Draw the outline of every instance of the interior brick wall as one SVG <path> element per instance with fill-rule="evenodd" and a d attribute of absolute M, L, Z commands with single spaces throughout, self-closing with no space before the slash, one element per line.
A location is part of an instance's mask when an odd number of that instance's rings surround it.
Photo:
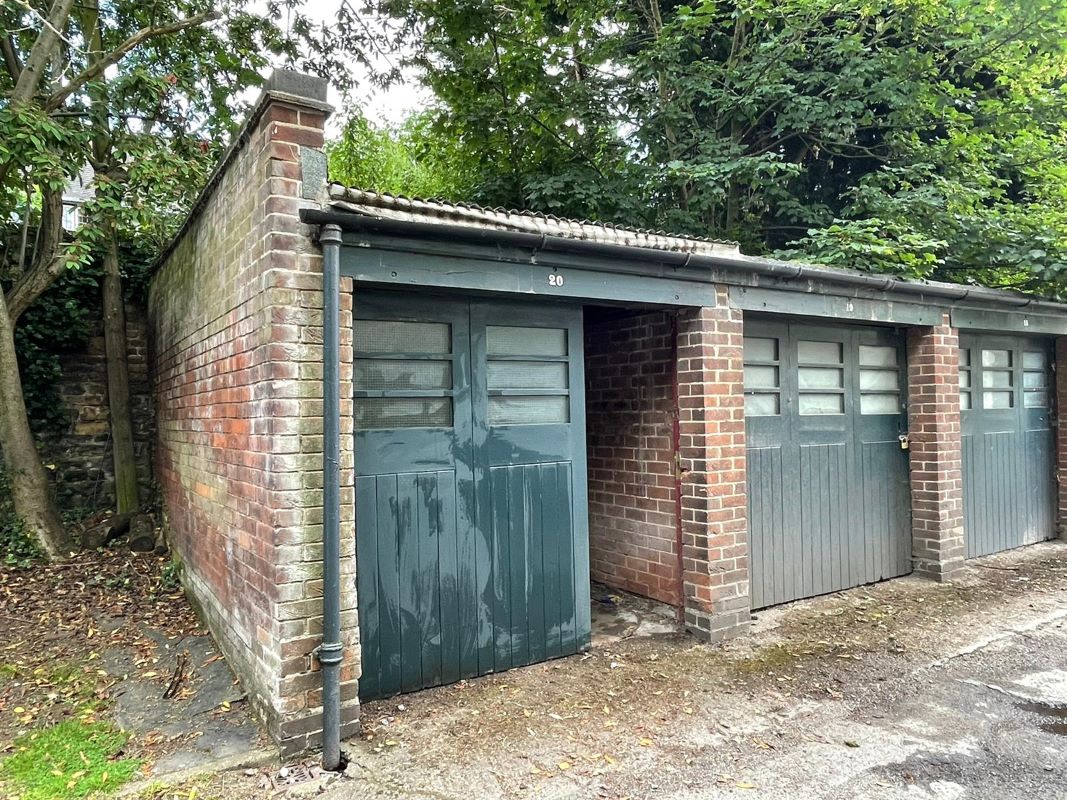
<path fill-rule="evenodd" d="M 917 573 L 939 580 L 947 580 L 964 562 L 964 535 L 961 460 L 961 435 L 959 399 L 958 333 L 950 324 L 947 313 L 939 326 L 909 329 L 907 342 L 908 354 L 909 447 L 914 566 Z"/>
<path fill-rule="evenodd" d="M 591 578 L 604 584 L 675 605 L 681 604 L 677 546 L 676 465 L 673 436 L 675 419 L 674 312 L 656 311 L 636 314 L 594 309 L 588 311 L 585 331 L 587 423 Z"/>
<path fill-rule="evenodd" d="M 321 680 L 314 651 L 320 642 L 322 598 L 322 263 L 311 228 L 298 221 L 300 208 L 314 204 L 302 199 L 300 149 L 322 147 L 325 110 L 287 94 L 267 93 L 247 125 L 219 178 L 152 279 L 149 296 L 157 418 L 156 474 L 163 498 L 166 528 L 172 547 L 183 561 L 186 587 L 269 728 L 288 753 L 313 744 L 321 734 Z M 351 402 L 342 404 L 342 610 L 347 659 L 342 668 L 343 734 L 353 733 L 357 715 L 358 640 L 355 610 L 352 463 Z M 342 288 L 342 397 L 351 397 L 351 285 Z"/>

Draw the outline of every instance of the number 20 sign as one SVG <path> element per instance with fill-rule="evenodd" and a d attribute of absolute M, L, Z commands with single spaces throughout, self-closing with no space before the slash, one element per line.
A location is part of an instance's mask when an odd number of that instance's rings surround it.
<path fill-rule="evenodd" d="M 564 276 L 557 273 L 549 274 L 548 279 L 549 285 L 553 287 L 562 287 L 564 284 Z"/>

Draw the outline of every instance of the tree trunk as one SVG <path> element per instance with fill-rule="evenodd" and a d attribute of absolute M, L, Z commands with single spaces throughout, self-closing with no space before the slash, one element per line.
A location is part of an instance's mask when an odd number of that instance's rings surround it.
<path fill-rule="evenodd" d="M 104 276 L 102 294 L 109 405 L 117 513 L 121 514 L 136 511 L 139 507 L 139 503 L 132 421 L 130 410 L 126 324 L 116 232 L 112 223 L 107 228 L 107 240 L 104 253 Z"/>
<path fill-rule="evenodd" d="M 71 544 L 52 501 L 48 478 L 39 456 L 26 413 L 14 339 L 14 323 L 9 313 L 6 300 L 0 292 L 0 429 L 5 468 L 8 472 L 13 496 L 15 513 L 49 558 L 56 559 L 67 557 Z"/>

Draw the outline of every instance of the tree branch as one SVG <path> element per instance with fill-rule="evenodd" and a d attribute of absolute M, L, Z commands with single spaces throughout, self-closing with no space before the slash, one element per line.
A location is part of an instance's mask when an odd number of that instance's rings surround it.
<path fill-rule="evenodd" d="M 67 259 L 62 247 L 62 190 L 46 188 L 42 193 L 42 214 L 38 237 L 39 241 L 30 268 L 20 276 L 6 294 L 5 299 L 12 324 L 50 286 L 66 267 Z"/>
<path fill-rule="evenodd" d="M 12 38 L 8 35 L 0 39 L 0 50 L 2 54 L 5 66 L 12 79 L 12 84 L 17 84 L 22 71 L 22 65 L 14 45 Z"/>
<path fill-rule="evenodd" d="M 40 85 L 45 68 L 51 60 L 62 37 L 61 30 L 65 28 L 76 0 L 55 0 L 47 19 L 44 19 L 44 28 L 37 37 L 16 83 L 10 99 L 10 106 L 16 107 L 29 101 L 36 93 Z"/>
<path fill-rule="evenodd" d="M 211 11 L 165 25 L 143 28 L 128 38 L 114 50 L 88 67 L 51 95 L 42 106 L 47 113 L 58 109 L 68 97 L 82 86 L 100 76 L 111 66 L 117 63 L 128 53 L 145 42 L 151 39 L 176 33 L 186 29 L 197 27 L 211 21 L 221 18 L 221 12 Z"/>

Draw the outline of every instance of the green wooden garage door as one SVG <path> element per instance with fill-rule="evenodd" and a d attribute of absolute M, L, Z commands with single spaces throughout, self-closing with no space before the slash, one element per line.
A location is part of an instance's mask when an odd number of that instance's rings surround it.
<path fill-rule="evenodd" d="M 808 325 L 745 319 L 744 350 L 751 600 L 754 609 L 906 574 L 911 570 L 910 507 L 907 460 L 898 437 L 906 429 L 904 348 L 901 335 L 889 329 Z"/>
<path fill-rule="evenodd" d="M 1051 345 L 1047 340 L 989 335 L 960 336 L 962 463 L 966 556 L 977 557 L 1055 537 L 1054 444 L 1050 413 L 1051 398 Z"/>
<path fill-rule="evenodd" d="M 589 642 L 589 605 L 582 332 L 581 308 L 357 293 L 354 329 L 357 585 L 362 657 L 361 698 L 368 699 L 456 681 L 576 652 Z"/>

